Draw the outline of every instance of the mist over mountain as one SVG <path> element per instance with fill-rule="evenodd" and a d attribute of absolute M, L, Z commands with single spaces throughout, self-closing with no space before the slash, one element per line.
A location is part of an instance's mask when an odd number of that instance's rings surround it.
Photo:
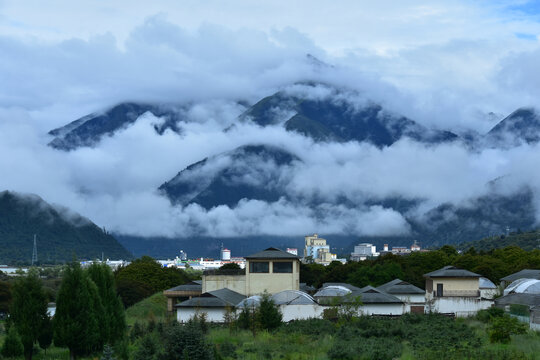
<path fill-rule="evenodd" d="M 32 260 L 33 239 L 35 234 L 37 239 L 38 261 L 44 263 L 67 262 L 75 257 L 82 259 L 94 259 L 104 257 L 114 259 L 129 259 L 133 256 L 112 236 L 86 218 L 83 217 L 67 208 L 58 206 L 54 207 L 47 203 L 37 195 L 29 194 L 21 194 L 3 190 L 0 194 L 0 259 L 3 264 L 13 264 L 17 262 L 28 264 Z"/>
<path fill-rule="evenodd" d="M 225 137 L 237 139 L 221 151 L 202 158 L 178 170 L 176 175 L 155 186 L 158 195 L 169 199 L 172 213 L 170 229 L 166 234 L 174 239 L 200 239 L 213 243 L 222 238 L 260 242 L 261 237 L 274 235 L 289 242 L 305 233 L 323 230 L 337 241 L 336 246 L 349 247 L 360 238 L 379 244 L 390 241 L 407 243 L 417 239 L 425 246 L 454 244 L 504 232 L 506 227 L 528 229 L 536 224 L 535 190 L 524 184 L 514 184 L 515 174 L 503 174 L 502 180 L 488 173 L 474 190 L 458 186 L 451 190 L 454 179 L 475 176 L 466 168 L 455 170 L 461 156 L 467 162 L 496 148 L 507 151 L 510 138 L 515 147 L 522 143 L 534 146 L 540 133 L 534 109 L 520 109 L 501 121 L 484 135 L 459 136 L 449 130 L 430 129 L 406 117 L 385 109 L 371 100 L 365 93 L 347 90 L 327 84 L 310 82 L 291 85 L 245 108 L 240 115 L 218 123 L 192 119 L 184 107 L 182 118 L 172 105 L 166 113 L 156 106 L 123 103 L 100 115 L 89 115 L 50 133 L 57 136 L 49 145 L 59 149 L 75 149 L 86 144 L 77 133 L 92 141 L 91 146 L 99 147 L 99 140 L 107 135 L 110 142 L 140 122 L 140 131 L 154 131 L 160 143 L 168 131 L 183 143 L 193 130 L 206 132 L 208 141 Z M 140 251 L 142 244 L 149 244 L 147 238 L 117 231 L 122 239 L 129 239 L 135 251 Z M 65 147 L 55 145 L 55 141 L 64 141 Z M 410 152 L 418 152 L 417 159 Z"/>

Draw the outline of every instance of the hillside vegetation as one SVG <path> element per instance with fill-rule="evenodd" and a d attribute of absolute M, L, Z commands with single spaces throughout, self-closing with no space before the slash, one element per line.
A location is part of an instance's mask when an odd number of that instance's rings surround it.
<path fill-rule="evenodd" d="M 467 250 L 474 247 L 476 251 L 488 251 L 493 249 L 502 248 L 509 246 L 517 246 L 525 250 L 529 250 L 540 249 L 540 229 L 524 232 L 519 231 L 511 233 L 508 235 L 501 235 L 488 237 L 478 240 L 464 243 L 458 246 L 458 249 L 463 250 Z"/>
<path fill-rule="evenodd" d="M 101 258 L 102 252 L 106 258 L 115 259 L 131 259 L 131 255 L 115 238 L 87 219 L 64 208 L 56 208 L 50 205 L 36 195 L 24 195 L 7 191 L 0 192 L 0 263 L 16 265 L 22 265 L 31 263 L 34 233 L 37 237 L 38 262 L 43 263 L 55 263 L 69 261 L 75 256 L 80 259 L 90 259 Z"/>

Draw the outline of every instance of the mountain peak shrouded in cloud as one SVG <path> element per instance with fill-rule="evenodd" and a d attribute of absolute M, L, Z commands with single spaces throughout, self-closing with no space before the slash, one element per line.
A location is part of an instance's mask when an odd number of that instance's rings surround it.
<path fill-rule="evenodd" d="M 105 136 L 113 136 L 116 132 L 126 128 L 135 122 L 139 117 L 148 112 L 155 116 L 164 118 L 162 124 L 155 125 L 155 130 L 160 134 L 167 129 L 178 131 L 177 123 L 179 120 L 179 114 L 170 106 L 162 106 L 139 103 L 125 102 L 112 107 L 104 112 L 89 114 L 64 126 L 50 131 L 49 134 L 55 137 L 48 145 L 60 150 L 73 150 L 79 147 L 89 147 L 94 146 Z"/>
<path fill-rule="evenodd" d="M 486 139 L 488 143 L 494 146 L 516 146 L 522 143 L 532 144 L 540 142 L 540 115 L 536 109 L 531 107 L 524 107 L 518 109 L 502 120 L 486 134 Z"/>
<path fill-rule="evenodd" d="M 225 205 L 234 208 L 241 199 L 261 200 L 268 202 L 275 202 L 285 195 L 286 182 L 283 175 L 285 168 L 291 165 L 293 161 L 299 161 L 298 157 L 282 149 L 267 145 L 246 145 L 236 149 L 201 161 L 191 165 L 177 174 L 174 178 L 161 185 L 159 189 L 175 204 L 186 205 L 190 203 L 196 203 L 207 209 L 221 205 Z"/>
<path fill-rule="evenodd" d="M 457 135 L 449 131 L 430 130 L 412 120 L 385 110 L 381 106 L 356 92 L 343 90 L 325 84 L 304 82 L 297 84 L 263 99 L 250 108 L 242 115 L 242 119 L 252 121 L 261 126 L 283 124 L 288 131 L 294 131 L 318 141 L 336 141 L 340 142 L 355 141 L 361 142 L 366 141 L 379 147 L 388 146 L 404 137 L 408 137 L 417 141 L 428 143 L 440 143 L 457 139 Z"/>

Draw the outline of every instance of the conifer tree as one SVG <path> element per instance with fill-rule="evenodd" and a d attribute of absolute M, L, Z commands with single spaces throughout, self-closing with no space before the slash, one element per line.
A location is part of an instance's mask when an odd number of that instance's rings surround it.
<path fill-rule="evenodd" d="M 14 326 L 11 326 L 4 341 L 3 345 L 0 351 L 3 357 L 16 357 L 22 355 L 24 349 L 20 337 L 17 332 Z"/>
<path fill-rule="evenodd" d="M 99 296 L 97 287 L 94 283 L 81 268 L 79 263 L 75 261 L 65 269 L 62 283 L 57 296 L 57 306 L 53 324 L 54 326 L 54 339 L 55 345 L 68 347 L 70 352 L 70 359 L 74 359 L 79 356 L 90 354 L 97 351 L 101 351 L 103 344 L 102 336 L 100 331 L 99 314 L 103 314 L 103 307 Z"/>
<path fill-rule="evenodd" d="M 31 359 L 34 345 L 38 340 L 44 331 L 51 331 L 48 322 L 50 321 L 47 312 L 47 303 L 48 299 L 43 287 L 37 271 L 32 268 L 27 275 L 18 279 L 13 286 L 13 299 L 10 312 L 10 318 L 19 335 L 24 348 L 24 353 L 25 359 Z"/>
<path fill-rule="evenodd" d="M 124 336 L 126 325 L 124 309 L 121 299 L 116 292 L 115 279 L 110 267 L 105 264 L 99 264 L 95 263 L 89 267 L 87 271 L 89 276 L 96 285 L 98 289 L 99 294 L 104 311 L 100 316 L 100 326 L 102 333 L 102 338 L 104 342 L 113 345 Z"/>

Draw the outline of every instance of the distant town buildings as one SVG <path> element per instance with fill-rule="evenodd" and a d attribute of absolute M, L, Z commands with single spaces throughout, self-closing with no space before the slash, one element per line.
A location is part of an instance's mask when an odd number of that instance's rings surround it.
<path fill-rule="evenodd" d="M 330 246 L 326 243 L 326 239 L 320 238 L 317 233 L 312 235 L 305 236 L 304 262 L 312 262 L 327 265 L 334 261 L 338 260 L 341 261 L 341 259 L 337 259 L 337 255 L 330 252 Z"/>
<path fill-rule="evenodd" d="M 376 251 L 376 246 L 370 243 L 362 243 L 354 247 L 354 251 L 351 253 L 350 260 L 353 261 L 363 261 L 367 259 L 384 255 L 390 253 L 396 255 L 404 255 L 409 254 L 416 251 L 423 251 L 419 245 L 416 239 L 409 249 L 405 246 L 393 246 L 390 251 L 387 243 L 383 245 L 383 250 L 379 252 Z"/>

